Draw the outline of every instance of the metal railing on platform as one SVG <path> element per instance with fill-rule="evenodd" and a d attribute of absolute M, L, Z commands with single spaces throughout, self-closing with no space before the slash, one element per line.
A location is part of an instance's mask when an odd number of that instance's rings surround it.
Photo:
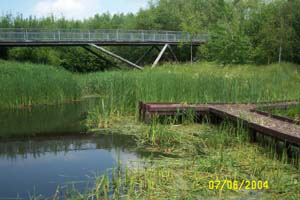
<path fill-rule="evenodd" d="M 77 41 L 84 42 L 95 41 L 104 42 L 108 41 L 119 42 L 178 42 L 206 42 L 208 39 L 208 35 L 204 34 L 200 34 L 194 35 L 185 32 L 169 31 L 163 31 L 141 30 L 93 30 L 71 29 L 10 29 L 0 28 L 0 42 L 49 42 L 72 41 Z"/>

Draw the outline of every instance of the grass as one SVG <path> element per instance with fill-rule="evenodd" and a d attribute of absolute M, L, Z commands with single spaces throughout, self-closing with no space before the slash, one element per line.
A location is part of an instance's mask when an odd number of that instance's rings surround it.
<path fill-rule="evenodd" d="M 73 74 L 50 66 L 25 64 L 1 61 L 0 66 L 0 108 L 8 108 L 40 104 L 49 104 L 78 99 L 83 96 L 98 95 L 101 99 L 93 112 L 89 113 L 86 123 L 91 129 L 106 131 L 110 134 L 116 132 L 135 136 L 139 150 L 150 152 L 164 156 L 147 158 L 145 166 L 138 168 L 120 168 L 115 172 L 100 177 L 93 188 L 88 192 L 81 194 L 75 191 L 69 194 L 68 199 L 218 199 L 300 199 L 300 179 L 299 163 L 297 158 L 289 159 L 285 149 L 279 154 L 272 144 L 266 147 L 260 144 L 254 144 L 249 142 L 248 132 L 242 128 L 235 128 L 227 122 L 219 126 L 213 126 L 207 123 L 195 124 L 187 118 L 181 125 L 175 123 L 161 124 L 156 121 L 148 125 L 136 121 L 138 101 L 203 103 L 208 102 L 255 102 L 300 99 L 299 89 L 300 85 L 299 66 L 287 63 L 279 65 L 259 66 L 236 66 L 220 67 L 212 63 L 199 63 L 192 65 L 175 65 L 167 64 L 155 69 L 146 68 L 143 72 L 137 71 L 113 71 L 83 75 Z M 256 181 L 261 180 L 268 181 L 270 188 L 266 190 L 250 190 L 234 191 L 226 189 L 222 190 L 210 190 L 208 186 L 209 181 L 221 180 Z"/>
<path fill-rule="evenodd" d="M 300 93 L 298 89 L 300 85 L 299 66 L 286 63 L 281 65 L 259 66 L 236 66 L 220 67 L 212 63 L 200 63 L 192 65 L 175 65 L 167 64 L 154 69 L 147 68 L 143 71 L 117 71 L 93 73 L 85 75 L 73 74 L 59 68 L 43 65 L 35 65 L 35 64 L 0 61 L 0 108 L 9 108 L 36 105 L 39 104 L 52 104 L 75 100 L 83 96 L 94 95 L 99 95 L 103 97 L 106 107 L 113 110 L 121 113 L 136 112 L 137 105 L 138 101 L 173 102 L 248 102 L 254 102 L 295 99 L 300 99 Z"/>
<path fill-rule="evenodd" d="M 90 89 L 89 93 L 96 93 L 102 95 L 103 99 L 120 112 L 135 112 L 137 107 L 137 102 L 141 100 L 149 102 L 186 102 L 190 103 L 221 102 L 256 102 L 295 99 L 300 99 L 300 93 L 298 89 L 300 85 L 299 66 L 288 64 L 256 67 L 252 66 L 234 66 L 225 68 L 221 68 L 209 63 L 200 63 L 192 66 L 186 65 L 180 65 L 176 66 L 170 65 L 166 65 L 154 70 L 148 69 L 142 72 L 135 71 L 125 72 L 107 72 L 101 74 L 97 73 L 89 75 L 84 84 Z"/>
<path fill-rule="evenodd" d="M 299 199 L 300 178 L 299 163 L 296 159 L 289 160 L 284 150 L 281 154 L 275 153 L 274 145 L 266 146 L 250 143 L 249 135 L 247 131 L 241 127 L 235 128 L 227 122 L 225 122 L 219 126 L 214 126 L 206 123 L 198 124 L 190 123 L 186 122 L 180 125 L 170 124 L 161 124 L 154 122 L 151 124 L 147 125 L 134 121 L 134 117 L 130 118 L 123 117 L 112 120 L 111 126 L 103 129 L 112 132 L 118 132 L 122 131 L 123 134 L 135 135 L 138 146 L 144 151 L 156 153 L 163 153 L 164 156 L 156 157 L 151 157 L 143 161 L 142 167 L 113 169 L 110 173 L 98 178 L 94 188 L 89 192 L 78 195 L 78 192 L 68 199 L 113 199 Z M 259 189 L 249 190 L 243 189 L 234 191 L 226 188 L 222 190 L 213 190 L 209 189 L 209 181 L 228 180 L 241 182 L 249 180 L 252 181 L 268 181 L 269 189 L 257 190 Z"/>
<path fill-rule="evenodd" d="M 209 63 L 204 63 L 192 66 L 173 66 L 167 65 L 155 70 L 147 69 L 143 72 L 108 72 L 104 74 L 92 74 L 85 80 L 87 85 L 92 85 L 90 92 L 102 95 L 102 107 L 96 110 L 97 122 L 94 126 L 112 132 L 121 132 L 125 134 L 135 135 L 139 147 L 144 151 L 149 151 L 155 154 L 162 153 L 164 157 L 148 159 L 146 166 L 136 169 L 128 169 L 119 177 L 117 186 L 110 182 L 108 176 L 104 179 L 109 181 L 105 188 L 97 181 L 95 188 L 99 188 L 104 198 L 145 199 L 235 199 L 299 199 L 300 195 L 299 190 L 299 162 L 297 157 L 288 158 L 286 149 L 277 150 L 276 141 L 268 142 L 266 147 L 263 141 L 259 144 L 250 143 L 247 131 L 242 128 L 237 130 L 231 125 L 227 124 L 217 127 L 206 124 L 194 124 L 189 120 L 181 125 L 171 124 L 167 125 L 154 122 L 149 125 L 144 125 L 135 121 L 136 108 L 138 100 L 165 102 L 257 102 L 295 99 L 299 99 L 299 71 L 298 66 L 289 64 L 256 67 L 252 66 L 236 66 L 221 68 Z M 270 189 L 261 190 L 245 190 L 234 191 L 226 189 L 222 190 L 209 190 L 208 183 L 215 180 L 236 180 L 240 182 L 245 181 L 268 181 Z M 100 194 L 93 190 L 92 195 Z M 122 117 L 126 114 L 132 117 Z"/>
<path fill-rule="evenodd" d="M 48 104 L 55 104 L 67 101 L 71 101 L 77 99 L 82 96 L 82 90 L 79 83 L 75 78 L 73 74 L 62 69 L 45 65 L 41 65 L 26 63 L 11 62 L 0 60 L 0 108 L 3 109 L 37 105 Z"/>
<path fill-rule="evenodd" d="M 299 122 L 300 118 L 300 105 L 296 105 L 294 106 L 290 106 L 285 109 L 278 109 L 280 108 L 276 109 L 276 108 L 269 110 L 271 109 L 267 109 L 261 108 L 260 110 L 268 112 L 274 115 L 276 115 L 289 118 L 291 119 L 298 120 Z"/>

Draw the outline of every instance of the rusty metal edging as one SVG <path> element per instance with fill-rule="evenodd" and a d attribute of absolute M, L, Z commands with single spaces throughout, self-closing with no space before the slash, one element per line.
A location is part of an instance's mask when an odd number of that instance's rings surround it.
<path fill-rule="evenodd" d="M 270 136 L 274 137 L 283 141 L 289 142 L 291 144 L 298 146 L 300 146 L 300 138 L 298 137 L 294 137 L 291 135 L 284 134 L 271 128 L 267 128 L 262 126 L 261 125 L 250 122 L 244 119 L 242 119 L 230 114 L 216 109 L 211 107 L 210 109 L 211 113 L 216 115 L 224 119 L 224 118 L 228 118 L 232 120 L 237 123 L 240 121 L 243 122 L 241 123 L 251 129 L 261 133 L 266 134 Z"/>
<path fill-rule="evenodd" d="M 298 125 L 300 125 L 300 121 L 291 119 L 286 117 L 278 116 L 280 115 L 275 115 L 271 113 L 266 112 L 257 110 L 258 109 L 252 109 L 249 111 L 257 113 L 264 116 L 269 117 L 283 121 Z"/>

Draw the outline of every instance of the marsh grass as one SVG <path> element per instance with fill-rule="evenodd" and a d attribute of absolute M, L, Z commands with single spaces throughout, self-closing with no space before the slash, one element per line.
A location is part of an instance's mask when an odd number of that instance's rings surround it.
<path fill-rule="evenodd" d="M 258 102 L 283 100 L 300 99 L 300 93 L 298 89 L 300 87 L 299 68 L 297 65 L 288 64 L 264 66 L 234 66 L 222 68 L 210 63 L 199 63 L 194 65 L 165 65 L 155 69 L 150 69 L 146 68 L 143 72 L 135 71 L 123 71 L 99 73 L 91 74 L 84 78 L 84 84 L 89 88 L 88 92 L 101 95 L 104 99 L 118 109 L 119 112 L 125 114 L 137 112 L 138 104 L 139 101 L 152 102 L 168 102 L 191 103 L 224 102 Z"/>
<path fill-rule="evenodd" d="M 249 134 L 240 123 L 236 128 L 226 121 L 219 126 L 204 123 L 195 125 L 192 111 L 187 112 L 185 116 L 170 118 L 164 123 L 157 119 L 148 125 L 137 121 L 138 101 L 156 102 L 204 103 L 209 102 L 256 102 L 280 100 L 300 99 L 300 93 L 298 89 L 300 85 L 299 67 L 288 63 L 280 65 L 260 66 L 238 66 L 220 67 L 211 63 L 198 63 L 194 65 L 175 65 L 168 64 L 155 69 L 146 68 L 143 72 L 135 71 L 114 71 L 84 75 L 72 74 L 53 67 L 14 63 L 1 61 L 1 74 L 0 103 L 1 107 L 10 107 L 59 102 L 69 99 L 74 99 L 87 95 L 98 95 L 102 98 L 94 111 L 89 113 L 87 123 L 90 128 L 97 128 L 101 131 L 105 130 L 110 134 L 116 132 L 135 136 L 138 148 L 145 151 L 162 153 L 166 156 L 149 158 L 143 167 L 126 169 L 118 168 L 111 171 L 97 180 L 93 188 L 82 194 L 75 190 L 69 193 L 68 199 L 207 199 L 211 198 L 224 199 L 234 198 L 261 199 L 300 199 L 299 162 L 295 159 L 290 163 L 284 150 L 280 157 L 275 149 L 269 149 L 261 145 L 250 143 Z M 209 190 L 208 186 L 209 180 L 269 180 L 270 189 L 262 191 L 251 191 Z"/>
<path fill-rule="evenodd" d="M 235 124 L 225 121 L 216 126 L 209 124 L 212 120 L 208 117 L 200 124 L 195 124 L 194 114 L 192 110 L 188 111 L 183 115 L 162 119 L 156 118 L 147 125 L 142 124 L 132 119 L 131 121 L 123 117 L 127 115 L 132 116 L 137 114 L 138 101 L 157 102 L 201 103 L 212 102 L 257 102 L 292 99 L 299 99 L 298 88 L 299 84 L 298 67 L 288 64 L 263 67 L 238 66 L 219 68 L 211 64 L 189 66 L 178 66 L 172 67 L 167 65 L 155 71 L 146 68 L 145 73 L 135 72 L 108 72 L 106 78 L 93 77 L 95 75 L 90 75 L 89 84 L 101 85 L 102 97 L 106 101 L 115 108 L 119 108 L 120 128 L 116 122 L 111 124 L 110 130 L 125 132 L 135 135 L 138 147 L 148 151 L 164 153 L 165 157 L 148 159 L 148 165 L 138 169 L 130 169 L 126 179 L 131 184 L 120 186 L 124 192 L 118 197 L 125 199 L 233 199 L 300 199 L 299 187 L 299 160 L 296 153 L 289 157 L 289 151 L 284 144 L 279 144 L 276 140 L 263 138 L 257 143 L 252 143 L 250 135 L 242 123 Z M 212 180 L 221 180 L 256 181 L 261 180 L 268 181 L 270 186 L 268 190 L 239 191 L 223 190 L 209 190 L 208 183 Z M 93 92 L 101 94 L 100 90 L 95 87 Z M 110 192 L 114 193 L 114 189 L 110 188 Z"/>
<path fill-rule="evenodd" d="M 69 199 L 209 199 L 213 198 L 218 199 L 299 199 L 300 175 L 299 162 L 289 163 L 284 150 L 281 156 L 268 145 L 264 146 L 258 143 L 250 143 L 249 132 L 240 126 L 234 126 L 228 122 L 224 122 L 219 126 L 204 123 L 202 124 L 162 124 L 154 122 L 146 126 L 137 124 L 136 122 L 124 119 L 126 124 L 137 130 L 136 134 L 137 142 L 149 151 L 157 151 L 172 155 L 178 155 L 178 157 L 173 157 L 163 156 L 145 159 L 143 165 L 130 168 L 124 167 L 117 167 L 111 170 L 105 175 L 98 178 L 93 189 L 88 192 L 75 196 Z M 269 189 L 259 190 L 247 190 L 233 191 L 226 188 L 222 191 L 209 189 L 208 185 L 210 180 L 236 180 L 240 182 L 244 180 L 259 180 L 268 181 L 269 185 Z M 167 136 L 162 136 L 159 132 L 163 133 L 168 132 Z M 156 139 L 161 140 L 158 144 Z M 152 135 L 154 130 L 155 135 Z"/>
<path fill-rule="evenodd" d="M 57 104 L 62 102 L 75 100 L 82 96 L 82 91 L 78 82 L 72 74 L 63 69 L 49 66 L 26 63 L 11 62 L 0 60 L 0 108 L 11 108 L 47 104 Z"/>
<path fill-rule="evenodd" d="M 287 63 L 279 65 L 259 66 L 253 66 L 249 65 L 220 67 L 213 63 L 199 63 L 192 65 L 179 65 L 167 64 L 154 69 L 147 68 L 143 71 L 111 71 L 87 74 L 73 74 L 60 68 L 51 66 L 26 63 L 11 62 L 0 60 L 0 108 L 7 108 L 27 106 L 41 104 L 53 104 L 78 99 L 83 96 L 95 95 L 99 95 L 104 99 L 105 104 L 109 104 L 112 109 L 122 114 L 136 113 L 138 101 L 157 102 L 205 103 L 208 102 L 256 102 L 280 100 L 300 99 L 300 93 L 298 89 L 300 85 L 299 66 Z"/>
<path fill-rule="evenodd" d="M 285 109 L 275 108 L 270 110 L 270 109 L 259 108 L 259 110 L 271 113 L 271 114 L 280 116 L 285 117 L 296 120 L 298 120 L 299 122 L 300 118 L 300 105 L 298 104 L 299 105 L 290 106 Z"/>

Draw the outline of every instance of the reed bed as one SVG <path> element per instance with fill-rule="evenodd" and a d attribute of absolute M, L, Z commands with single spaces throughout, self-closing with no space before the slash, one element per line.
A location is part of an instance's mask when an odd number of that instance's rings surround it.
<path fill-rule="evenodd" d="M 11 108 L 44 104 L 54 104 L 68 101 L 77 100 L 84 96 L 95 95 L 99 95 L 103 97 L 106 106 L 110 109 L 126 114 L 136 112 L 138 101 L 171 102 L 205 103 L 208 102 L 256 102 L 280 100 L 300 99 L 300 93 L 298 89 L 300 86 L 299 66 L 287 63 L 279 65 L 259 66 L 232 66 L 222 67 L 212 63 L 199 63 L 192 65 L 180 65 L 166 64 L 155 69 L 147 68 L 143 71 L 115 71 L 101 72 L 89 74 L 73 74 L 60 68 L 51 66 L 26 63 L 11 62 L 0 60 L 0 108 Z"/>
<path fill-rule="evenodd" d="M 28 63 L 11 62 L 0 60 L 0 109 L 21 107 L 48 104 L 56 104 L 77 99 L 82 96 L 82 89 L 72 73 L 66 71 L 60 68 L 44 65 L 40 65 Z"/>
<path fill-rule="evenodd" d="M 138 101 L 155 102 L 179 102 L 196 103 L 219 102 L 258 102 L 296 99 L 300 99 L 300 92 L 298 89 L 300 85 L 299 67 L 295 65 L 289 64 L 266 66 L 235 66 L 222 68 L 210 63 L 200 63 L 191 66 L 185 65 L 166 65 L 156 69 L 147 69 L 143 72 L 135 71 L 123 71 L 100 73 L 90 74 L 85 80 L 85 84 L 88 89 L 88 93 L 98 94 L 102 96 L 105 101 L 110 103 L 106 104 L 112 109 L 116 108 L 121 113 L 136 112 Z"/>

